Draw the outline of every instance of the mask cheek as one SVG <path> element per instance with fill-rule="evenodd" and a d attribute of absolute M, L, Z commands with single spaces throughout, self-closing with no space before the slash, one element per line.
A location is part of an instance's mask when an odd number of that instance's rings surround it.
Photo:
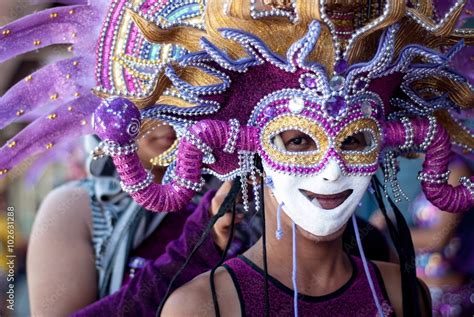
<path fill-rule="evenodd" d="M 370 183 L 372 177 L 370 176 L 357 176 L 357 180 L 356 178 L 352 183 L 350 187 L 354 189 L 354 191 L 351 198 L 353 202 L 353 207 L 354 211 L 359 204 L 363 197 Z"/>
<path fill-rule="evenodd" d="M 267 177 L 271 178 L 272 182 L 272 186 L 271 187 L 272 191 L 275 191 L 286 190 L 290 188 L 295 185 L 295 177 L 278 172 L 274 171 L 264 164 L 264 170 Z"/>

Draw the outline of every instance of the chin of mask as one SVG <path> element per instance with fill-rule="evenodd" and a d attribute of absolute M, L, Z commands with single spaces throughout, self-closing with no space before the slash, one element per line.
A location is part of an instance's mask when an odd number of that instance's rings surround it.
<path fill-rule="evenodd" d="M 272 191 L 278 203 L 283 205 L 282 209 L 289 217 L 293 222 L 306 231 L 317 236 L 327 236 L 342 228 L 352 215 L 363 196 L 371 180 L 371 176 L 346 176 L 342 175 L 340 167 L 334 160 L 330 160 L 324 169 L 318 175 L 302 176 L 296 176 L 284 174 L 273 170 L 269 166 L 264 166 L 267 176 L 272 177 L 273 185 Z"/>

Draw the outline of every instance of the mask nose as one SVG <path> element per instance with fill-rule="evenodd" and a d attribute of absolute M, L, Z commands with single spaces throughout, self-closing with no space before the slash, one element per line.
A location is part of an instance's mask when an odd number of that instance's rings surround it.
<path fill-rule="evenodd" d="M 330 159 L 328 163 L 321 173 L 321 178 L 322 176 L 323 180 L 332 182 L 337 181 L 340 177 L 342 173 L 339 165 L 334 159 Z"/>

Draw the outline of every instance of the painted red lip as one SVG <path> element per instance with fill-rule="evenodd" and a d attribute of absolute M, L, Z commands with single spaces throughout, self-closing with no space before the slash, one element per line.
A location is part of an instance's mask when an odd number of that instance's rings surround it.
<path fill-rule="evenodd" d="M 311 203 L 316 198 L 322 208 L 328 210 L 333 209 L 339 206 L 352 194 L 353 190 L 349 189 L 343 192 L 335 194 L 330 195 L 326 195 L 318 194 L 305 190 L 300 189 L 300 191 Z"/>

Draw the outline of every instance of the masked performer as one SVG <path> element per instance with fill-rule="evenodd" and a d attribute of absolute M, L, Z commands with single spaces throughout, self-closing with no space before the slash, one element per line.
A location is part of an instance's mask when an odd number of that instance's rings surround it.
<path fill-rule="evenodd" d="M 426 301 L 419 306 L 418 296 L 423 293 L 415 279 L 413 251 L 403 219 L 399 218 L 391 230 L 403 267 L 367 263 L 361 249 L 361 259 L 344 255 L 339 236 L 368 185 L 383 153 L 387 180 L 397 192 L 395 157 L 401 152 L 415 149 L 428 154 L 420 177 L 427 199 L 444 211 L 461 212 L 473 205 L 471 180 L 465 179 L 455 188 L 446 184 L 447 162 L 453 144 L 472 152 L 472 135 L 454 117 L 453 109 L 466 114 L 472 104 L 472 90 L 463 76 L 450 70 L 448 64 L 461 49 L 463 37 L 468 44 L 472 39 L 471 31 L 456 29 L 455 22 L 462 9 L 462 1 L 455 3 L 442 20 L 436 20 L 432 3 L 428 1 L 407 4 L 403 1 L 371 2 L 325 1 L 252 1 L 208 1 L 205 7 L 206 31 L 192 23 L 155 19 L 136 8 L 134 18 L 144 35 L 151 41 L 180 44 L 189 52 L 160 70 L 152 83 L 153 92 L 131 97 L 143 110 L 141 117 L 163 120 L 174 126 L 180 142 L 175 161 L 170 166 L 171 181 L 165 185 L 154 184 L 134 153 L 133 139 L 139 134 L 140 114 L 130 101 L 108 99 L 97 110 L 94 120 L 96 131 L 105 141 L 103 151 L 112 155 L 126 191 L 148 210 L 163 211 L 181 210 L 203 184 L 200 171 L 210 172 L 226 179 L 241 178 L 244 203 L 248 196 L 247 177 L 253 184 L 256 207 L 268 218 L 262 240 L 243 257 L 226 263 L 227 270 L 211 271 L 211 285 L 205 284 L 210 278 L 201 277 L 173 295 L 165 308 L 165 314 L 206 314 L 209 308 L 220 314 L 218 298 L 226 300 L 225 310 L 249 315 L 276 314 L 284 309 L 305 315 L 323 314 L 389 314 L 394 311 L 408 316 L 429 310 Z M 96 92 L 103 97 L 126 94 L 103 87 Z M 258 182 L 265 174 L 268 186 L 264 193 L 258 190 Z M 391 284 L 390 293 L 385 295 L 383 284 Z M 271 238 L 265 232 L 274 228 L 277 234 Z M 258 282 L 259 267 L 263 268 L 262 283 Z M 380 198 L 379 186 L 374 186 L 375 194 Z M 101 49 L 110 49 L 110 43 L 105 43 Z M 4 168 L 12 167 L 9 160 Z M 293 296 L 286 294 L 292 288 Z"/>
<path fill-rule="evenodd" d="M 88 162 L 89 178 L 55 190 L 45 199 L 36 219 L 29 248 L 28 266 L 31 309 L 33 314 L 48 315 L 64 315 L 109 294 L 114 293 L 75 315 L 90 316 L 118 314 L 133 315 L 153 315 L 175 273 L 191 251 L 208 221 L 210 211 L 216 213 L 228 189 L 227 183 L 213 198 L 213 192 L 206 194 L 197 207 L 191 203 L 186 205 L 180 213 L 152 215 L 132 202 L 130 197 L 121 190 L 114 169 L 106 158 Z M 99 102 L 88 90 L 98 84 L 99 90 L 132 98 L 147 94 L 147 87 L 151 87 L 164 62 L 179 57 L 186 50 L 180 45 L 151 44 L 142 36 L 127 10 L 134 1 L 94 1 L 86 4 L 78 1 L 76 5 L 56 8 L 37 13 L 2 28 L 2 60 L 29 50 L 60 43 L 72 43 L 68 50 L 74 54 L 73 59 L 60 61 L 27 77 L 1 98 L 2 124 L 21 119 L 29 110 L 37 113 L 37 120 L 2 147 L 2 174 L 28 155 L 47 150 L 42 162 L 57 155 L 57 150 L 79 134 L 88 132 L 89 115 Z M 160 184 L 165 172 L 164 166 L 173 161 L 173 148 L 174 134 L 170 126 L 157 126 L 155 121 L 142 126 L 138 154 L 145 167 L 153 170 L 154 181 Z M 207 238 L 174 284 L 174 288 L 212 267 L 217 260 L 219 252 L 211 241 L 224 250 L 231 218 L 227 215 L 217 221 L 211 232 L 213 239 Z M 144 1 L 134 10 L 173 23 L 183 23 L 202 30 L 202 3 L 194 2 Z M 239 239 L 233 245 L 233 254 L 253 243 L 261 229 L 260 215 L 248 215 L 253 221 L 238 226 L 236 234 Z M 348 230 L 347 246 L 350 252 L 357 251 Z M 378 251 L 373 257 L 387 257 Z M 124 280 L 128 283 L 119 289 Z M 376 230 L 368 230 L 370 236 Z"/>
<path fill-rule="evenodd" d="M 163 315 L 208 315 L 210 311 L 225 315 L 335 315 L 425 315 L 430 313 L 428 293 L 415 278 L 414 254 L 407 225 L 396 210 L 397 225 L 391 224 L 391 233 L 400 256 L 401 266 L 367 262 L 361 249 L 361 258 L 347 256 L 342 250 L 341 233 L 351 218 L 382 158 L 387 181 L 398 197 L 400 193 L 396 178 L 396 155 L 413 150 L 427 153 L 419 178 L 427 199 L 441 210 L 457 213 L 473 207 L 473 186 L 470 179 L 462 178 L 458 187 L 447 184 L 449 158 L 454 144 L 468 152 L 473 150 L 473 136 L 455 117 L 455 112 L 469 114 L 473 99 L 472 88 L 462 75 L 449 69 L 449 65 L 464 44 L 472 42 L 472 31 L 456 28 L 456 21 L 464 6 L 457 1 L 442 19 L 436 21 L 431 1 L 412 3 L 392 1 L 374 3 L 335 1 L 317 3 L 302 1 L 208 1 L 206 8 L 206 36 L 185 31 L 185 25 L 173 28 L 152 24 L 142 15 L 141 30 L 152 40 L 182 40 L 191 52 L 165 68 L 159 80 L 167 83 L 155 91 L 156 105 L 143 110 L 142 116 L 166 120 L 179 131 L 180 141 L 176 161 L 171 168 L 174 178 L 166 185 L 151 184 L 134 154 L 114 155 L 114 161 L 125 185 L 137 201 L 152 210 L 177 210 L 202 187 L 201 170 L 227 178 L 241 177 L 244 200 L 247 194 L 246 179 L 250 178 L 257 190 L 259 179 L 265 178 L 266 190 L 253 192 L 258 206 L 266 219 L 263 239 L 241 257 L 226 262 L 223 268 L 198 278 L 173 294 L 164 307 Z M 95 114 L 96 131 L 109 142 L 106 151 L 113 151 L 129 145 L 135 135 L 132 128 L 139 125 L 140 114 L 129 101 L 106 100 Z M 375 193 L 381 201 L 379 183 L 374 179 Z M 125 117 L 128 123 L 115 124 Z M 265 235 L 274 230 L 276 235 Z"/>

